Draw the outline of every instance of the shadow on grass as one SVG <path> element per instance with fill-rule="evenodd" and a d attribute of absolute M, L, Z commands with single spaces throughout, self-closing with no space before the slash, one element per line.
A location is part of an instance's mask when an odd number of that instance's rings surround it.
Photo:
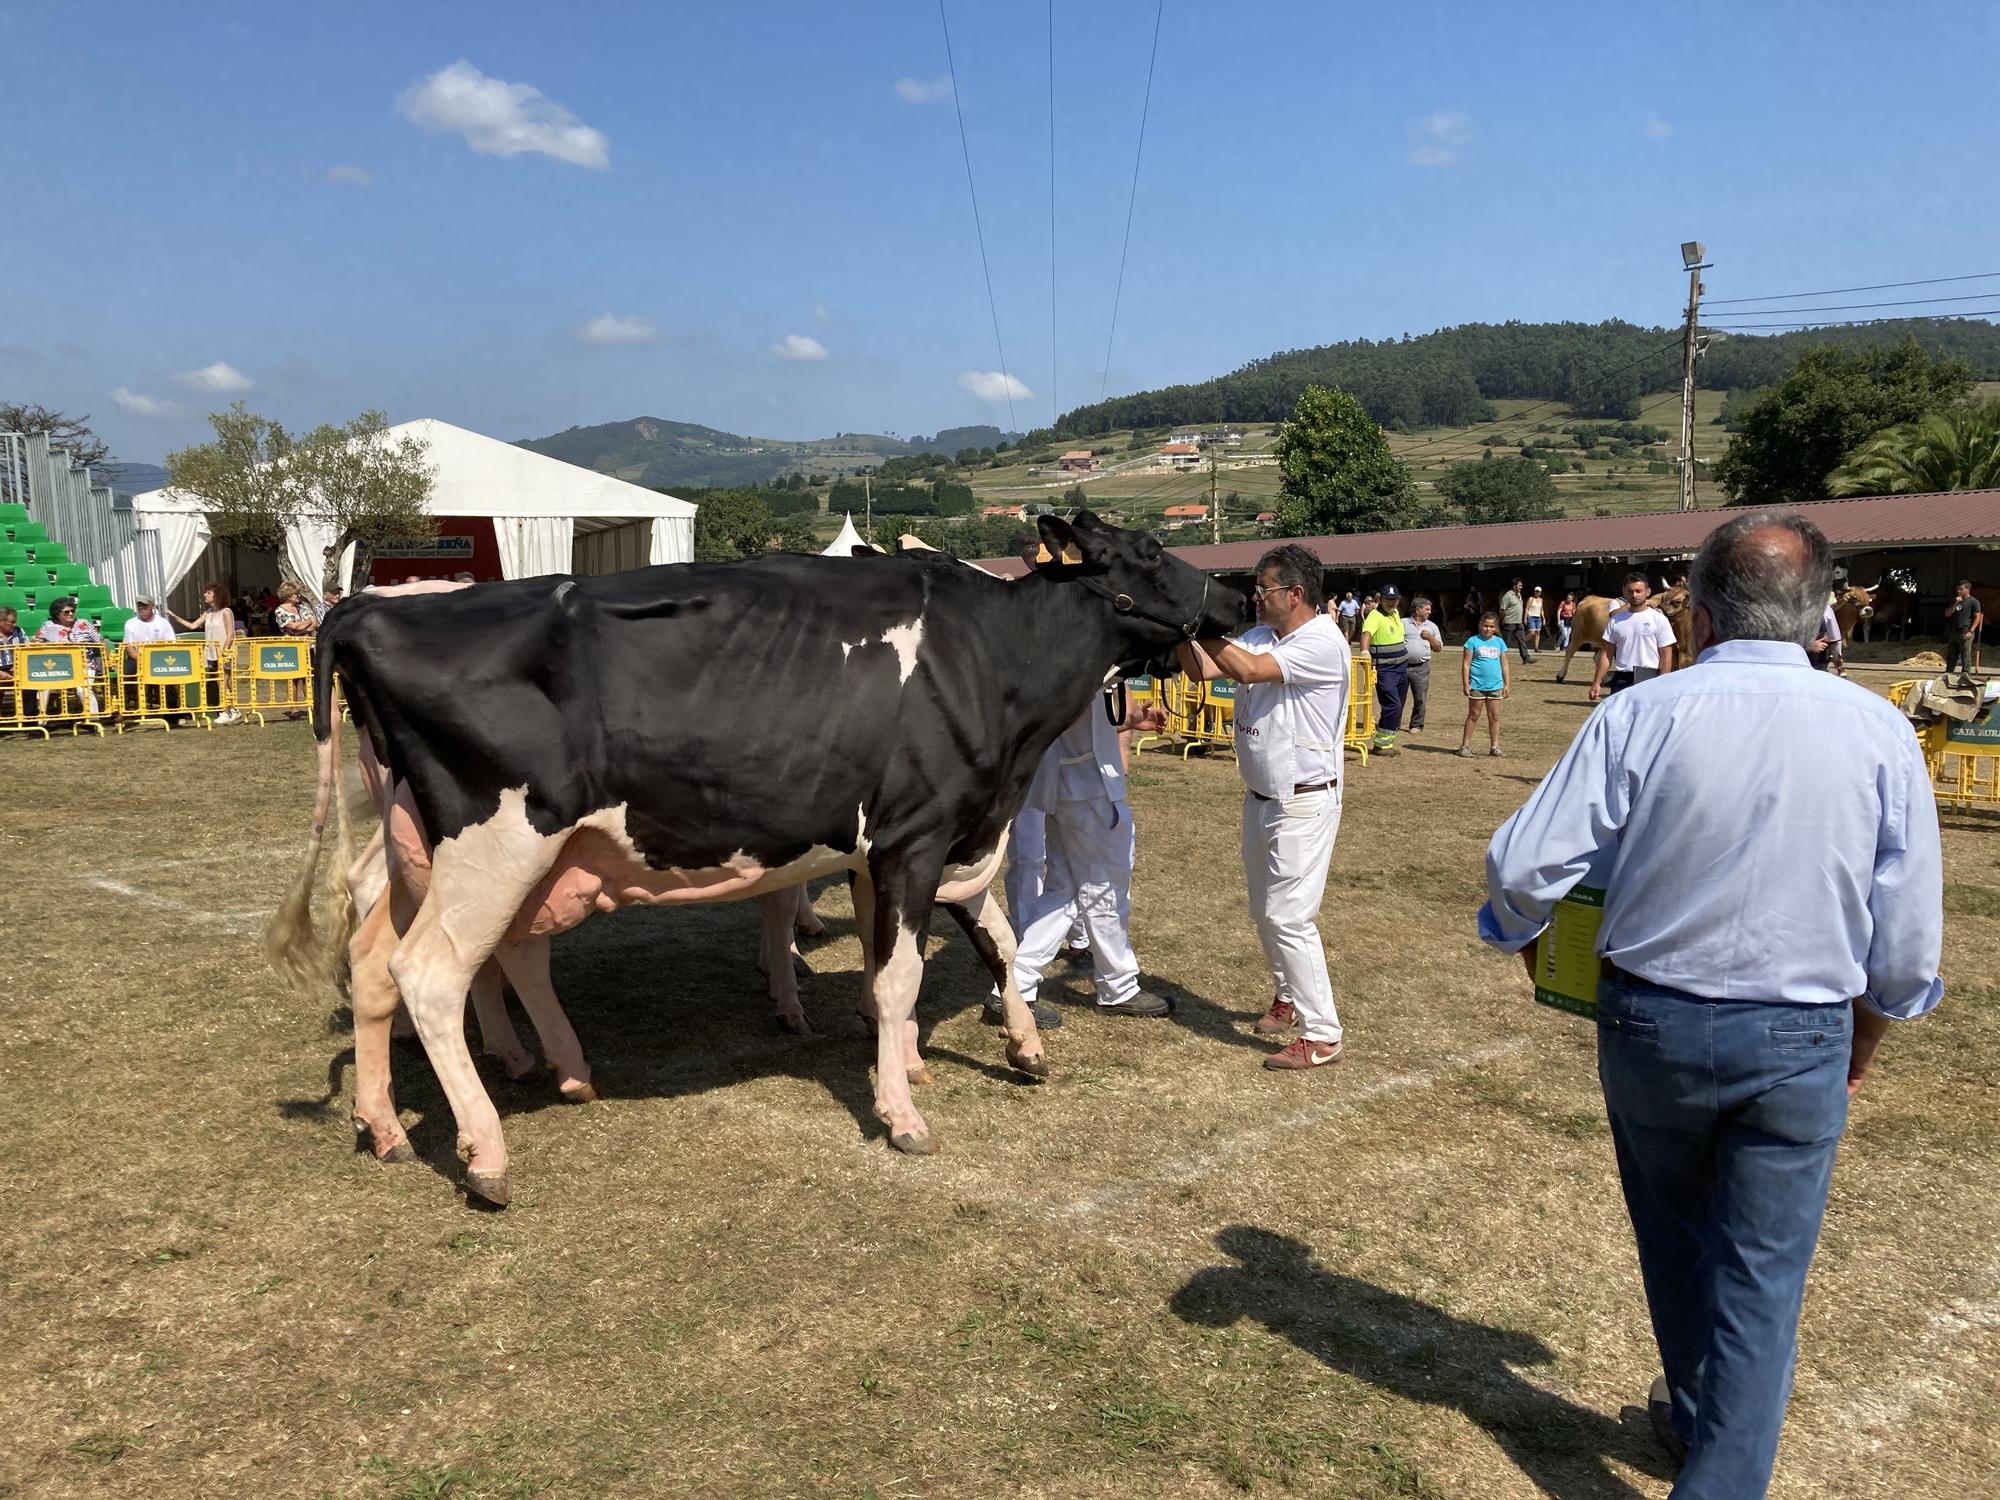
<path fill-rule="evenodd" d="M 857 1014 L 863 993 L 858 969 L 822 967 L 814 953 L 854 930 L 851 916 L 827 916 L 825 935 L 800 942 L 815 972 L 799 981 L 813 1034 L 798 1037 L 776 1030 L 764 982 L 756 971 L 759 911 L 748 902 L 673 910 L 635 908 L 591 922 L 557 939 L 552 952 L 553 983 L 592 1067 L 592 1083 L 603 1098 L 686 1098 L 760 1079 L 789 1078 L 817 1085 L 846 1110 L 864 1139 L 886 1138 L 887 1128 L 875 1117 L 872 1074 L 877 1042 Z M 1004 1064 L 1004 1039 L 996 1029 L 988 1059 L 932 1043 L 938 1025 L 982 1008 L 992 980 L 971 946 L 940 912 L 930 929 L 943 943 L 927 960 L 917 1014 L 921 1050 L 929 1061 L 971 1068 L 990 1080 L 1026 1086 L 1035 1082 Z M 417 1156 L 451 1181 L 459 1176 L 454 1117 L 421 1047 L 410 1040 L 391 1049 L 398 1109 L 418 1116 L 406 1129 Z M 474 1046 L 482 1081 L 503 1119 L 563 1106 L 547 1071 L 514 1081 Z M 272 1101 L 282 1118 L 319 1123 L 331 1121 L 354 1055 L 350 1045 L 329 1060 L 325 1096 Z M 1177 988 L 1175 998 L 1196 1011 L 1207 1008 L 1226 1032 L 1228 1014 Z M 518 1032 L 526 1039 L 533 1032 L 517 1006 L 509 1005 Z"/>
<path fill-rule="evenodd" d="M 1218 1247 L 1239 1262 L 1198 1271 L 1169 1301 L 1174 1314 L 1189 1324 L 1221 1329 L 1246 1319 L 1261 1323 L 1325 1365 L 1408 1401 L 1454 1408 L 1484 1430 L 1539 1490 L 1561 1500 L 1637 1500 L 1638 1492 L 1605 1466 L 1608 1457 L 1655 1477 L 1668 1478 L 1668 1466 L 1640 1408 L 1630 1407 L 1616 1421 L 1536 1387 L 1514 1367 L 1552 1363 L 1553 1351 L 1532 1335 L 1452 1316 L 1427 1303 L 1315 1265 L 1306 1244 L 1264 1228 L 1235 1224 L 1216 1234 Z"/>

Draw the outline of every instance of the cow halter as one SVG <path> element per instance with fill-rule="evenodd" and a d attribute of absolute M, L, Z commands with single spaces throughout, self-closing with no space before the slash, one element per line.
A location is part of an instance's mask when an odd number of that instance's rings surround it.
<path fill-rule="evenodd" d="M 1196 640 L 1206 611 L 1213 575 L 1204 571 L 1202 596 L 1195 615 L 1187 621 L 1176 621 L 1140 605 L 1131 595 L 1121 592 L 1114 594 L 1094 578 L 1084 577 L 1076 580 L 1085 590 L 1109 602 L 1116 611 L 1134 616 L 1175 631 L 1188 641 Z"/>

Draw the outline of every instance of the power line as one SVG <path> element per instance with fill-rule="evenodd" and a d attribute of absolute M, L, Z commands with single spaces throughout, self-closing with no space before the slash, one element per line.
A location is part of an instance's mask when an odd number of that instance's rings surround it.
<path fill-rule="evenodd" d="M 1790 324 L 1741 324 L 1718 321 L 1704 324 L 1704 328 L 1747 333 L 1763 333 L 1806 330 L 1812 328 L 1865 326 L 1891 323 L 1965 321 L 2000 316 L 2000 307 L 1990 309 L 1974 310 L 1929 316 L 1920 314 L 1891 317 L 1840 320 L 1822 319 L 1808 319 Z"/>
<path fill-rule="evenodd" d="M 2000 279 L 2000 272 L 1971 274 L 1892 283 L 1875 284 L 1731 299 L 1708 299 L 1708 305 L 1713 306 L 1782 300 L 1888 289 L 1892 289 L 1984 279 Z"/>
<path fill-rule="evenodd" d="M 1054 0 L 1048 0 L 1048 74 L 1050 185 L 1049 191 L 1050 211 L 1051 371 L 1050 393 L 1053 431 L 1060 414 L 1057 396 L 1058 372 L 1057 339 L 1058 326 L 1057 303 L 1057 218 L 1056 151 L 1053 7 Z"/>
<path fill-rule="evenodd" d="M 1017 425 L 1012 398 L 1012 377 L 1008 374 L 994 294 L 978 205 L 959 89 L 957 85 L 944 0 L 939 0 L 939 11 L 957 120 L 980 254 L 999 360 L 1001 377 L 1008 407 L 1010 431 Z"/>
<path fill-rule="evenodd" d="M 1816 306 L 1778 309 L 1750 309 L 1724 316 L 1730 319 L 1752 317 L 1788 317 L 1825 311 L 1839 311 L 1893 307 L 1911 307 L 1979 300 L 1992 300 L 1996 293 L 1990 289 L 1981 293 L 1953 296 L 1881 301 L 1856 304 L 1825 304 Z M 1928 315 L 1919 313 L 1908 316 L 1921 317 Z"/>
<path fill-rule="evenodd" d="M 1128 201 L 1128 214 L 1114 299 L 1104 372 L 1100 393 L 1101 402 L 1108 390 L 1108 377 L 1125 272 L 1142 158 L 1158 44 L 1165 0 L 1158 0 L 1156 7 L 1156 23 L 1152 43 L 1130 195 Z"/>

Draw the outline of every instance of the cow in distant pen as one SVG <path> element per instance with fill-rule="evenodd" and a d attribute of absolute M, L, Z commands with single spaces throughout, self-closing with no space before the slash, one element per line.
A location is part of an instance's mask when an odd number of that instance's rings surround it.
<path fill-rule="evenodd" d="M 327 615 L 315 663 L 318 788 L 307 861 L 268 934 L 274 959 L 297 966 L 311 943 L 310 903 L 330 810 L 347 844 L 345 801 L 333 796 L 338 757 L 334 678 L 387 777 L 384 823 L 399 841 L 394 803 L 406 793 L 428 837 L 429 888 L 387 961 L 469 1145 L 468 1192 L 504 1204 L 510 1193 L 505 1138 L 466 1049 L 462 1012 L 471 979 L 502 940 L 545 936 L 616 905 L 741 899 L 848 872 L 878 1035 L 875 1106 L 898 1150 L 928 1154 L 936 1140 L 910 1098 L 923 929 L 936 901 L 964 904 L 963 920 L 992 968 L 1011 970 L 1013 933 L 987 890 L 1037 760 L 1119 665 L 1158 656 L 1177 641 L 1227 634 L 1243 622 L 1243 598 L 1146 537 L 1080 511 L 1071 522 L 1042 517 L 1043 560 L 1019 583 L 909 558 L 833 559 L 772 555 L 733 564 L 681 564 L 592 577 L 528 579 L 394 601 L 361 595 Z M 1032 1077 L 1048 1072 L 1034 1021 L 1010 981 L 1002 992 L 1009 1062 Z"/>

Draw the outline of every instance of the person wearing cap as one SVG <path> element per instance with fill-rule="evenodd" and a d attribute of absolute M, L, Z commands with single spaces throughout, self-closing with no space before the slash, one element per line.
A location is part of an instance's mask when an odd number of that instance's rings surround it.
<path fill-rule="evenodd" d="M 1369 612 L 1361 626 L 1361 636 L 1367 643 L 1376 676 L 1378 723 L 1372 747 L 1377 754 L 1396 754 L 1396 735 L 1401 726 L 1403 701 L 1408 691 L 1408 654 L 1405 623 L 1400 614 L 1400 589 L 1393 582 L 1380 588 L 1377 607 Z"/>
<path fill-rule="evenodd" d="M 336 606 L 341 600 L 343 596 L 343 589 L 338 584 L 327 586 L 323 592 L 321 606 L 317 611 L 318 618 L 323 623 L 326 613 Z"/>
<path fill-rule="evenodd" d="M 1531 589 L 1524 606 L 1524 626 L 1528 649 L 1532 651 L 1540 651 L 1546 611 L 1543 590 L 1538 586 Z"/>
<path fill-rule="evenodd" d="M 135 616 L 126 622 L 123 638 L 126 689 L 124 695 L 126 712 L 139 712 L 141 691 L 137 679 L 141 647 L 148 644 L 171 643 L 175 636 L 174 628 L 158 611 L 156 598 L 141 593 L 134 601 Z M 144 689 L 148 710 L 156 710 L 161 702 L 162 687 L 155 684 Z"/>

